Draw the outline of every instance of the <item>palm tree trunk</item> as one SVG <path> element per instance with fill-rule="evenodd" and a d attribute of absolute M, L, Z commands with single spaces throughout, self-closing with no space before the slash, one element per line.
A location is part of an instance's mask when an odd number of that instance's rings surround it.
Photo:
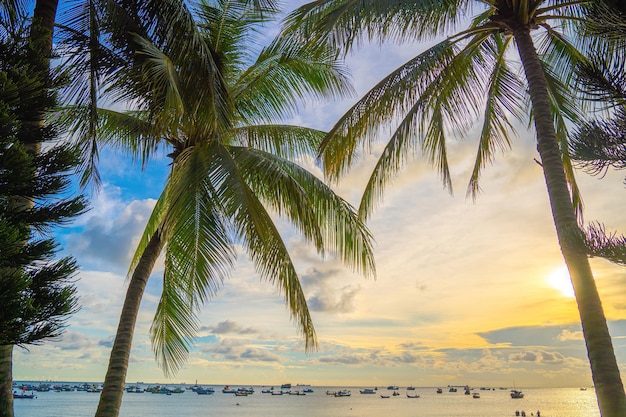
<path fill-rule="evenodd" d="M 5 417 L 13 417 L 14 413 L 13 408 L 12 377 L 12 359 L 13 345 L 2 345 L 0 348 L 0 416 Z"/>
<path fill-rule="evenodd" d="M 159 231 L 153 235 L 137 265 L 130 280 L 123 306 L 114 343 L 112 349 L 103 388 L 95 417 L 117 417 L 120 410 L 132 344 L 133 334 L 142 297 L 155 263 L 163 247 L 163 243 Z"/>
<path fill-rule="evenodd" d="M 523 27 L 515 31 L 514 35 L 529 87 L 537 137 L 538 150 L 542 164 L 554 221 L 561 250 L 570 274 L 575 293 L 594 384 L 601 415 L 605 417 L 626 417 L 626 398 L 600 298 L 595 283 L 572 203 L 554 127 L 549 100 L 547 82 L 538 56 L 528 29 Z"/>

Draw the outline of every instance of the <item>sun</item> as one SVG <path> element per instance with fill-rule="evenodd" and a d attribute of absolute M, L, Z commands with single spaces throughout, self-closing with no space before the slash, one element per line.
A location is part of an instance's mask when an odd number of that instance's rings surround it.
<path fill-rule="evenodd" d="M 574 298 L 575 296 L 574 290 L 572 286 L 570 277 L 568 271 L 566 267 L 561 267 L 552 273 L 548 276 L 548 283 L 554 288 L 560 291 L 564 297 Z"/>

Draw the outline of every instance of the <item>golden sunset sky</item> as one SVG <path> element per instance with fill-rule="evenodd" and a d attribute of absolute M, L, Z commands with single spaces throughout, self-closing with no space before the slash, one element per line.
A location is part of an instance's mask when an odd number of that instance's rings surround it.
<path fill-rule="evenodd" d="M 450 384 L 481 386 L 592 386 L 575 300 L 571 297 L 555 233 L 532 130 L 521 124 L 511 150 L 497 156 L 496 162 L 484 170 L 481 195 L 475 202 L 464 196 L 477 146 L 477 135 L 470 132 L 464 140 L 450 143 L 449 153 L 453 172 L 454 195 L 445 191 L 435 171 L 420 155 L 406 167 L 391 186 L 368 223 L 375 239 L 377 277 L 371 280 L 352 273 L 332 258 L 320 259 L 287 224 L 280 223 L 300 272 L 320 343 L 319 350 L 308 355 L 278 291 L 267 282 L 261 282 L 242 251 L 236 271 L 202 312 L 202 326 L 196 348 L 185 367 L 172 379 L 167 381 L 151 353 L 148 331 L 160 292 L 162 270 L 155 271 L 142 304 L 127 381 L 248 385 L 274 385 L 287 382 L 321 385 L 382 386 L 390 385 L 443 386 Z M 74 255 L 81 266 L 78 284 L 82 308 L 71 320 L 62 340 L 15 351 L 14 380 L 102 381 L 125 290 L 125 276 L 134 247 L 163 184 L 166 159 L 155 160 L 144 174 L 119 154 L 102 157 L 103 190 L 92 199 L 92 210 L 61 235 L 65 251 Z M 577 172 L 585 205 L 585 221 L 601 221 L 609 231 L 626 232 L 624 172 L 609 172 L 603 179 Z M 626 269 L 596 258 L 591 261 L 623 376 L 626 372 Z M 424 45 L 387 45 L 365 45 L 346 59 L 357 91 L 361 95 L 386 74 L 423 49 Z M 327 130 L 357 97 L 334 102 L 306 104 L 291 122 Z M 389 132 L 382 131 L 380 146 L 362 157 L 351 173 L 334 187 L 341 195 L 357 206 L 364 184 Z M 301 162 L 322 176 L 312 158 Z"/>

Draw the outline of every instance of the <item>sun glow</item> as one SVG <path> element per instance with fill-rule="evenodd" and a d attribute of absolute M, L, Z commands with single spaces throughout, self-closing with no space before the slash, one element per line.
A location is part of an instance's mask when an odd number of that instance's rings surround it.
<path fill-rule="evenodd" d="M 548 276 L 548 283 L 554 288 L 560 291 L 564 297 L 574 298 L 575 296 L 574 290 L 572 286 L 570 277 L 568 271 L 566 267 L 561 267 Z"/>

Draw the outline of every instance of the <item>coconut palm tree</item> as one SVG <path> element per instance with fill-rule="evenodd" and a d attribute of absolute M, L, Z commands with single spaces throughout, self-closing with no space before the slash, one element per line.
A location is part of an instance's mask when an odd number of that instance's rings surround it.
<path fill-rule="evenodd" d="M 496 152 L 510 147 L 511 118 L 521 119 L 528 113 L 532 118 L 536 133 L 538 153 L 543 170 L 559 244 L 574 287 L 592 373 L 601 413 L 605 417 L 626 415 L 626 400 L 610 336 L 577 219 L 580 202 L 567 151 L 566 120 L 576 120 L 575 100 L 568 94 L 574 66 L 585 60 L 584 43 L 578 41 L 578 24 L 585 19 L 587 1 L 569 0 L 397 0 L 319 0 L 305 4 L 289 15 L 287 33 L 325 40 L 349 50 L 355 42 L 364 40 L 418 41 L 445 35 L 444 39 L 409 61 L 386 77 L 367 93 L 336 123 L 323 143 L 321 154 L 326 174 L 335 179 L 349 168 L 355 157 L 358 145 L 368 145 L 377 135 L 380 124 L 398 122 L 374 169 L 361 201 L 360 214 L 366 218 L 382 195 L 383 189 L 411 155 L 421 149 L 438 169 L 446 187 L 451 188 L 446 143 L 450 131 L 467 132 L 477 121 L 482 124 L 476 160 L 467 193 L 475 198 L 479 190 L 480 173 Z M 508 54 L 516 49 L 522 71 L 516 71 Z"/>
<path fill-rule="evenodd" d="M 306 153 L 313 155 L 326 133 L 312 129 L 282 124 L 281 119 L 293 113 L 299 101 L 307 97 L 330 97 L 351 92 L 344 70 L 329 47 L 277 39 L 260 48 L 259 28 L 279 12 L 272 1 L 220 0 L 199 2 L 192 15 L 181 13 L 167 25 L 169 33 L 159 33 L 160 22 L 144 22 L 132 7 L 116 9 L 120 14 L 101 25 L 108 31 L 106 47 L 93 49 L 102 52 L 115 52 L 109 62 L 121 63 L 106 89 L 110 99 L 132 100 L 137 107 L 127 112 L 85 109 L 83 123 L 74 124 L 79 137 L 90 136 L 94 114 L 98 115 L 96 136 L 101 143 L 123 147 L 145 162 L 157 148 L 167 148 L 172 162 L 167 182 L 147 225 L 130 268 L 131 275 L 96 416 L 115 416 L 119 413 L 136 319 L 143 292 L 158 256 L 165 251 L 163 291 L 150 332 L 156 355 L 166 374 L 175 373 L 186 359 L 198 327 L 198 310 L 232 272 L 236 257 L 235 244 L 242 244 L 261 277 L 276 285 L 284 295 L 292 317 L 304 337 L 306 350 L 316 348 L 315 331 L 294 263 L 270 213 L 275 213 L 288 220 L 320 254 L 334 254 L 360 273 L 372 274 L 374 267 L 369 233 L 353 208 L 314 175 L 292 161 Z M 181 49 L 184 39 L 195 39 L 196 47 Z M 225 96 L 211 94 L 222 86 Z M 71 59 L 73 64 L 98 61 Z M 73 33 L 73 40 L 88 40 Z M 197 25 L 188 22 L 197 18 Z M 82 69 L 92 71 L 88 64 Z"/>

